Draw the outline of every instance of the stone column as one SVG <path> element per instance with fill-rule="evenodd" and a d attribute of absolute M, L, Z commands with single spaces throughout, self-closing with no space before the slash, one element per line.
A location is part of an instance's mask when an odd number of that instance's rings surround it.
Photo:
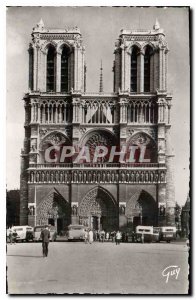
<path fill-rule="evenodd" d="M 138 60 L 137 58 L 138 64 L 138 74 L 139 72 L 138 81 L 139 93 L 143 93 L 144 91 L 144 52 L 142 51 L 141 50 L 139 55 L 138 56 Z"/>
<path fill-rule="evenodd" d="M 124 91 L 125 91 L 125 46 L 123 45 L 121 45 L 121 50 L 122 48 L 121 55 L 121 90 Z"/>
<path fill-rule="evenodd" d="M 57 52 L 56 55 L 56 92 L 60 92 L 61 90 L 61 52 Z"/>
<path fill-rule="evenodd" d="M 162 205 L 166 209 L 166 184 L 164 183 L 159 183 L 157 187 L 158 191 L 158 226 L 165 226 L 166 224 L 166 212 L 165 210 L 165 214 L 161 215 L 160 214 L 160 206 Z"/>
<path fill-rule="evenodd" d="M 167 169 L 166 178 L 166 199 L 167 203 L 166 208 L 166 221 L 168 226 L 172 226 L 175 225 L 175 202 L 176 204 L 175 197 L 174 177 L 174 171 L 173 167 L 174 163 L 174 158 L 173 151 L 170 139 L 170 125 L 167 125 L 166 128 L 166 165 Z"/>
<path fill-rule="evenodd" d="M 160 48 L 159 53 L 159 90 L 163 90 L 164 86 L 163 88 L 163 76 L 164 78 L 163 73 L 163 68 L 164 70 L 163 65 L 164 60 L 163 58 L 164 48 Z"/>
<path fill-rule="evenodd" d="M 35 91 L 37 91 L 38 85 L 37 87 L 38 81 L 38 46 L 36 45 L 33 46 L 34 52 L 34 56 L 33 71 L 33 86 Z"/>

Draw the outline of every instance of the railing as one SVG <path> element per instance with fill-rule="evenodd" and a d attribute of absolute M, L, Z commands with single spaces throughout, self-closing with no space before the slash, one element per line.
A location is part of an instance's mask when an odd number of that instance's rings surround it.
<path fill-rule="evenodd" d="M 38 169 L 43 169 L 47 168 L 48 169 L 53 168 L 51 169 L 60 168 L 107 168 L 105 169 L 110 168 L 164 168 L 165 166 L 165 164 L 153 163 L 111 163 L 105 162 L 107 163 L 50 163 L 34 164 L 30 164 L 29 168 Z"/>

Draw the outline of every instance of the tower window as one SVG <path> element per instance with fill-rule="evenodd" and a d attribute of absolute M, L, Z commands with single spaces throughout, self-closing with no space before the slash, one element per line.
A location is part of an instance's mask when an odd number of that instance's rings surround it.
<path fill-rule="evenodd" d="M 131 58 L 131 92 L 137 92 L 137 53 L 138 51 L 136 47 L 134 47 L 132 51 Z"/>
<path fill-rule="evenodd" d="M 151 47 L 147 46 L 146 49 L 144 57 L 144 92 L 150 92 L 150 71 L 151 73 L 150 66 L 150 60 L 152 52 L 152 51 Z"/>
<path fill-rule="evenodd" d="M 61 91 L 64 92 L 68 92 L 68 65 L 69 53 L 69 49 L 67 47 L 63 47 L 61 59 Z"/>
<path fill-rule="evenodd" d="M 54 47 L 52 46 L 50 46 L 48 50 L 47 59 L 47 92 L 54 91 L 55 91 L 56 85 L 55 83 L 56 79 L 56 52 Z"/>

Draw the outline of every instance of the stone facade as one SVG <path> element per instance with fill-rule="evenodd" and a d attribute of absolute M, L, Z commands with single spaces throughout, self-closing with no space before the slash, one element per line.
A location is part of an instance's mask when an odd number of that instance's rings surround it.
<path fill-rule="evenodd" d="M 175 221 L 174 211 L 175 201 L 173 178 L 173 155 L 170 142 L 170 112 L 172 96 L 167 92 L 167 58 L 168 48 L 164 33 L 157 22 L 152 30 L 134 31 L 122 30 L 115 45 L 114 78 L 114 93 L 106 94 L 102 90 L 98 93 L 89 93 L 85 92 L 86 68 L 84 61 L 85 48 L 82 43 L 82 37 L 79 28 L 58 30 L 54 29 L 46 29 L 42 19 L 33 30 L 31 43 L 29 49 L 29 91 L 23 98 L 25 105 L 25 131 L 24 146 L 21 156 L 21 190 L 20 223 L 30 225 L 51 223 L 56 226 L 58 231 L 64 230 L 70 223 L 86 225 L 95 229 L 115 230 L 119 228 L 123 230 L 130 230 L 138 224 L 159 225 L 165 224 L 173 225 Z M 66 146 L 75 146 L 77 154 L 83 146 L 89 146 L 91 156 L 97 144 L 108 147 L 117 146 L 145 146 L 147 162 L 109 162 L 107 157 L 95 163 L 76 162 L 71 157 L 62 163 L 58 161 L 47 163 L 44 155 L 47 148 L 51 146 Z"/>

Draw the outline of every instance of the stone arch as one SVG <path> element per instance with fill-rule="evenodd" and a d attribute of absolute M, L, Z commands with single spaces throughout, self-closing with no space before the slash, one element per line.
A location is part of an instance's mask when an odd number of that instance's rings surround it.
<path fill-rule="evenodd" d="M 45 54 L 47 54 L 49 47 L 52 46 L 57 50 L 57 43 L 55 41 L 51 40 L 50 41 L 46 41 L 42 44 L 42 48 Z"/>
<path fill-rule="evenodd" d="M 53 188 L 41 201 L 37 206 L 36 208 L 37 220 L 36 218 L 37 224 L 38 225 L 42 225 L 49 224 L 53 219 L 55 223 L 50 225 L 58 226 L 58 221 L 56 220 L 61 219 L 62 221 L 62 229 L 70 223 L 70 207 L 69 203 L 65 199 L 58 191 L 57 189 Z"/>
<path fill-rule="evenodd" d="M 86 194 L 83 198 L 79 206 L 79 216 L 81 221 L 88 219 L 92 217 L 95 217 L 103 220 L 103 229 L 106 230 L 113 230 L 117 228 L 118 224 L 118 209 L 117 204 L 111 193 L 104 188 L 100 186 L 96 186 L 86 193 Z"/>
<path fill-rule="evenodd" d="M 115 146 L 117 142 L 116 137 L 114 133 L 107 129 L 94 128 L 90 130 L 85 133 L 81 138 L 79 142 L 79 146 L 81 147 L 85 145 L 89 138 L 90 137 L 95 133 L 101 133 L 107 135 L 105 136 L 110 136 L 110 137 L 115 144 L 114 144 Z"/>
<path fill-rule="evenodd" d="M 116 137 L 113 133 L 108 130 L 104 129 L 94 129 L 92 130 L 87 132 L 83 137 L 79 144 L 79 147 L 86 146 L 87 146 L 89 150 L 90 156 L 91 161 L 93 161 L 96 146 L 105 146 L 108 150 L 108 154 L 104 157 L 99 159 L 99 162 L 107 162 L 109 158 L 110 151 L 112 146 L 116 146 L 117 145 L 117 141 Z"/>
<path fill-rule="evenodd" d="M 156 163 L 157 161 L 157 144 L 153 138 L 148 134 L 145 132 L 141 132 L 143 131 L 135 133 L 132 137 L 131 135 L 130 139 L 127 142 L 127 147 L 133 146 L 137 146 L 138 148 L 135 152 L 135 157 L 136 162 L 140 162 L 139 160 L 141 151 L 141 147 L 144 146 L 146 147 L 144 158 L 144 159 L 148 159 L 150 160 L 149 163 Z M 128 154 L 129 156 L 129 152 L 127 150 Z"/>
<path fill-rule="evenodd" d="M 68 41 L 60 41 L 57 45 L 57 51 L 58 53 L 62 53 L 62 50 L 64 46 L 68 48 L 70 52 L 72 51 L 72 47 Z"/>
<path fill-rule="evenodd" d="M 129 47 L 127 52 L 129 52 L 127 53 L 131 55 L 132 53 L 133 48 L 135 47 L 139 50 L 137 51 L 141 51 L 142 47 L 140 43 L 136 42 L 132 43 L 131 44 Z"/>
<path fill-rule="evenodd" d="M 142 49 L 145 53 L 146 48 L 149 46 L 153 52 L 156 48 L 154 44 L 150 42 L 146 42 L 142 45 Z"/>
<path fill-rule="evenodd" d="M 52 150 L 50 154 L 52 156 L 49 158 L 54 159 L 56 156 L 56 162 L 59 162 L 63 146 L 66 146 L 71 145 L 70 139 L 63 133 L 62 133 L 58 131 L 52 131 L 46 135 L 40 143 L 39 148 L 40 158 L 41 162 L 45 162 L 45 150 L 52 146 L 57 146 L 57 149 Z M 69 160 L 65 161 L 68 162 L 69 162 Z"/>
<path fill-rule="evenodd" d="M 142 224 L 151 226 L 153 225 L 157 225 L 158 206 L 157 203 L 152 195 L 148 192 L 144 190 L 140 190 L 133 194 L 127 203 L 126 210 L 126 215 L 129 219 L 129 217 L 134 217 L 139 218 L 137 217 L 142 217 Z"/>

